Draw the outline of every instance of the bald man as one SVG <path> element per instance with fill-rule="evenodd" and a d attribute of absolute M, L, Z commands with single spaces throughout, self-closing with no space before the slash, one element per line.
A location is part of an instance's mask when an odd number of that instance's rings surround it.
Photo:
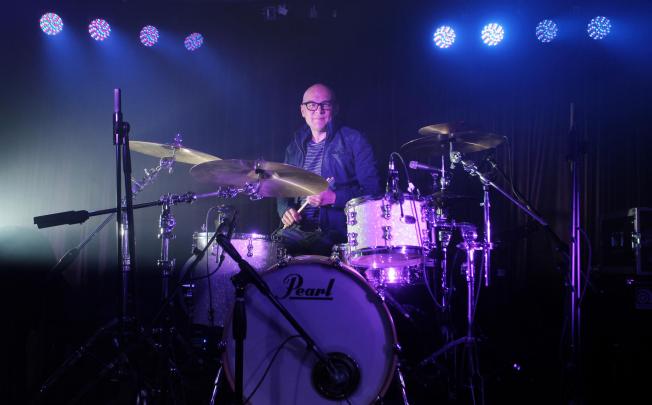
<path fill-rule="evenodd" d="M 334 92 L 324 84 L 314 84 L 305 91 L 300 107 L 300 112 L 306 124 L 297 131 L 286 150 L 284 162 L 307 170 L 326 178 L 333 177 L 328 189 L 319 194 L 297 199 L 281 198 L 277 199 L 277 209 L 284 228 L 276 233 L 291 255 L 308 254 L 330 255 L 333 244 L 347 242 L 344 206 L 350 199 L 364 195 L 378 195 L 382 193 L 374 155 L 371 147 L 365 137 L 357 130 L 336 124 L 337 104 Z M 309 205 L 299 214 L 298 208 L 306 199 Z"/>

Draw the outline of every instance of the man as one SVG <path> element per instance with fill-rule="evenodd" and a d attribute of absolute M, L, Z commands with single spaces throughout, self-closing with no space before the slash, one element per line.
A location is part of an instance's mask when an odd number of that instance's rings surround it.
<path fill-rule="evenodd" d="M 337 104 L 333 91 L 323 84 L 314 84 L 305 91 L 299 111 L 307 124 L 296 132 L 286 151 L 284 162 L 307 170 L 326 178 L 333 178 L 328 188 L 319 194 L 297 199 L 281 198 L 277 199 L 277 209 L 284 228 L 275 233 L 291 255 L 308 254 L 330 255 L 333 244 L 346 242 L 346 220 L 344 212 L 344 205 L 353 198 L 364 195 L 376 195 L 381 193 L 381 189 L 374 156 L 371 146 L 360 132 L 348 127 L 335 125 L 334 119 L 337 112 Z M 307 199 L 309 205 L 299 214 L 298 208 Z"/>

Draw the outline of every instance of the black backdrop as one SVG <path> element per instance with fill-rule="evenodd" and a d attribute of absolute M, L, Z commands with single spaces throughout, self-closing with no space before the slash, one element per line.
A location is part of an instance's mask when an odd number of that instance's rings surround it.
<path fill-rule="evenodd" d="M 99 224 L 101 217 L 85 224 L 35 231 L 32 216 L 73 209 L 95 210 L 112 206 L 115 186 L 110 123 L 113 87 L 122 87 L 125 119 L 131 123 L 131 139 L 167 143 L 179 131 L 186 146 L 224 158 L 280 160 L 291 133 L 302 124 L 297 105 L 305 87 L 320 80 L 334 86 L 341 102 L 340 120 L 364 131 L 372 142 L 383 177 L 388 154 L 417 136 L 417 129 L 429 124 L 464 120 L 477 128 L 509 137 L 496 151 L 498 161 L 512 177 L 516 187 L 567 242 L 570 195 L 568 163 L 570 103 L 575 103 L 577 130 L 587 145 L 582 176 L 583 225 L 593 246 L 593 263 L 599 263 L 600 220 L 605 214 L 651 205 L 650 132 L 650 30 L 645 22 L 652 14 L 645 3 L 621 5 L 604 2 L 549 2 L 537 5 L 517 1 L 487 2 L 317 2 L 320 17 L 315 20 L 306 18 L 308 2 L 288 2 L 290 14 L 268 23 L 259 13 L 265 2 L 64 2 L 55 4 L 43 1 L 30 5 L 12 6 L 2 15 L 2 137 L 0 185 L 6 194 L 0 204 L 5 257 L 41 257 L 47 263 L 77 244 Z M 502 243 L 495 253 L 494 270 L 501 275 L 483 303 L 488 331 L 504 343 L 504 363 L 520 359 L 534 368 L 548 366 L 549 357 L 556 357 L 562 325 L 563 278 L 545 235 L 505 199 L 493 193 L 495 235 Z M 110 225 L 91 243 L 64 276 L 63 292 L 46 288 L 56 303 L 67 297 L 52 317 L 79 320 L 77 333 L 61 339 L 75 341 L 114 313 L 118 285 L 105 282 L 115 273 L 115 237 Z M 39 300 L 43 300 L 42 275 L 5 267 L 10 291 L 20 284 L 27 292 L 3 296 L 13 303 L 9 318 L 28 322 L 24 329 L 38 340 L 32 321 L 40 319 Z M 178 223 L 170 255 L 181 263 L 189 256 L 192 232 L 199 230 L 207 210 L 217 201 L 203 201 L 173 209 Z M 139 263 L 147 269 L 158 258 L 157 209 L 138 211 L 135 222 Z M 269 233 L 278 222 L 272 200 L 231 202 L 242 211 L 239 231 Z M 163 192 L 210 191 L 208 186 L 195 183 L 188 173 L 189 166 L 179 164 L 171 175 L 164 175 L 138 198 L 140 202 L 158 198 Z M 506 22 L 508 38 L 500 48 L 488 49 L 474 39 L 480 26 L 495 15 Z M 585 23 L 597 13 L 611 16 L 615 35 L 602 44 L 584 37 Z M 543 46 L 533 38 L 534 24 L 544 17 L 558 17 L 564 28 L 558 42 Z M 440 20 L 459 26 L 456 46 L 444 52 L 435 48 L 429 39 Z M 66 25 L 63 35 L 49 38 L 37 30 L 38 16 L 56 6 Z M 113 24 L 112 36 L 106 43 L 96 44 L 85 34 L 88 19 L 103 16 Z M 152 23 L 161 29 L 161 45 L 147 50 L 136 41 L 140 26 Z M 180 45 L 185 35 L 196 30 L 205 36 L 205 46 L 191 54 Z M 481 196 L 477 182 L 457 173 L 452 190 Z M 151 157 L 133 155 L 135 177 L 157 162 Z M 139 286 L 155 296 L 159 289 L 157 274 L 148 272 Z M 459 208 L 460 220 L 480 221 L 480 207 L 472 205 Z M 428 176 L 414 173 L 415 182 L 428 193 Z M 38 380 L 38 372 L 27 370 L 26 385 Z M 25 345 L 22 334 L 12 344 Z"/>

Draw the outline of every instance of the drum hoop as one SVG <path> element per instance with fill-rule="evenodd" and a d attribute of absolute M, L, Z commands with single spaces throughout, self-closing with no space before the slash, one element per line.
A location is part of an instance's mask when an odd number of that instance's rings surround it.
<path fill-rule="evenodd" d="M 272 265 L 260 275 L 285 267 L 290 264 L 322 264 L 335 267 L 337 270 L 344 271 L 352 275 L 355 281 L 366 290 L 374 295 L 378 295 L 375 289 L 368 283 L 366 279 L 351 266 L 338 260 L 334 260 L 326 256 L 312 255 L 301 255 L 303 256 L 290 257 L 285 261 Z M 391 345 L 394 349 L 391 356 L 389 371 L 381 388 L 381 391 L 376 395 L 380 397 L 384 396 L 393 381 L 394 373 L 398 364 L 398 338 L 393 318 L 386 303 L 382 299 L 375 303 L 384 312 L 391 334 Z M 221 356 L 224 373 L 232 389 L 235 387 L 235 370 L 231 370 L 228 350 L 225 349 Z M 225 332 L 232 324 L 232 315 L 227 318 L 224 327 Z M 248 286 L 247 288 L 256 288 Z"/>
<path fill-rule="evenodd" d="M 234 233 L 231 239 L 240 240 L 246 240 L 250 239 L 255 240 L 263 240 L 273 242 L 272 238 L 268 235 L 255 233 Z M 205 239 L 208 235 L 208 240 L 212 236 L 213 232 L 193 232 L 193 239 Z"/>
<path fill-rule="evenodd" d="M 345 205 L 345 209 L 349 209 L 362 204 L 366 202 L 382 200 L 387 196 L 383 195 L 366 195 L 354 198 L 349 200 Z M 405 200 L 410 200 L 420 202 L 424 201 L 424 197 L 419 197 L 415 198 L 415 196 L 408 193 L 404 193 L 403 196 Z"/>
<path fill-rule="evenodd" d="M 416 255 L 423 255 L 424 249 L 423 247 L 410 245 L 402 245 L 398 246 L 386 246 L 368 247 L 356 250 L 350 250 L 350 257 L 353 258 L 376 255 L 377 254 L 388 254 L 401 253 L 409 255 L 415 254 Z"/>

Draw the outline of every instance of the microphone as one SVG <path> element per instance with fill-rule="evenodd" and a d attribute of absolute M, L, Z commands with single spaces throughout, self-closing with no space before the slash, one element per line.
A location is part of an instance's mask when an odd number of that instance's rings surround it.
<path fill-rule="evenodd" d="M 386 193 L 389 193 L 393 191 L 394 187 L 394 178 L 395 166 L 394 162 L 393 157 L 394 156 L 390 155 L 388 165 L 388 176 L 386 186 Z"/>
<path fill-rule="evenodd" d="M 427 165 L 419 162 L 417 161 L 410 161 L 409 163 L 409 167 L 414 170 L 436 171 L 441 171 L 441 169 L 436 167 Z"/>

